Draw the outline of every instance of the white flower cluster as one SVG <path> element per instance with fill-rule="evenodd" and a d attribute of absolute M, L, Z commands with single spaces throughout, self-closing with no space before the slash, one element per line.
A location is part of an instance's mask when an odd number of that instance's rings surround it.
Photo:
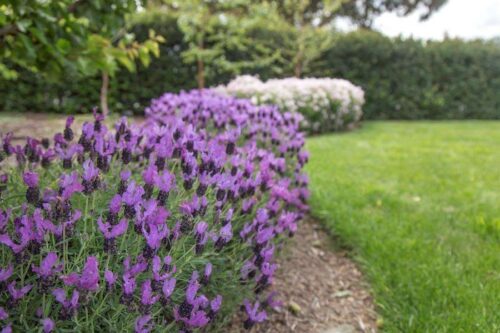
<path fill-rule="evenodd" d="M 214 89 L 225 94 L 251 99 L 254 104 L 275 104 L 283 111 L 301 112 L 306 120 L 305 126 L 313 132 L 344 129 L 351 127 L 359 121 L 362 115 L 362 106 L 364 102 L 364 93 L 362 89 L 343 79 L 320 78 L 310 78 L 300 79 L 296 78 L 274 79 L 263 82 L 254 76 L 244 75 L 236 78 L 224 86 L 220 86 Z"/>

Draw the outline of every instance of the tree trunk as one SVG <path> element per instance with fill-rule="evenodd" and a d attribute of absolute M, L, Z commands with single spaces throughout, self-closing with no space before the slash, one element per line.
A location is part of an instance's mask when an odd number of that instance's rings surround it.
<path fill-rule="evenodd" d="M 104 116 L 107 117 L 109 113 L 108 103 L 107 98 L 109 82 L 109 74 L 103 71 L 102 74 L 102 83 L 100 93 L 101 111 Z"/>
<path fill-rule="evenodd" d="M 296 57 L 296 60 L 294 66 L 294 74 L 296 78 L 301 78 L 302 72 L 302 53 L 300 50 Z"/>
<path fill-rule="evenodd" d="M 197 78 L 198 88 L 200 89 L 204 89 L 205 85 L 205 72 L 204 63 L 202 59 L 198 59 L 197 62 L 197 68 L 198 66 L 197 73 Z"/>
<path fill-rule="evenodd" d="M 198 55 L 197 62 L 197 78 L 198 88 L 200 89 L 204 89 L 205 87 L 205 65 L 203 59 L 199 56 Z M 204 49 L 204 43 L 203 38 L 200 38 L 198 45 L 199 49 L 202 50 Z"/>

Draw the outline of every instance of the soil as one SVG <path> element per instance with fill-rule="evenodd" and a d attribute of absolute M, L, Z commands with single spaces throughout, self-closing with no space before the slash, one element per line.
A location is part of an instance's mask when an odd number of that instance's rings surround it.
<path fill-rule="evenodd" d="M 348 256 L 348 252 L 334 249 L 331 238 L 316 221 L 306 220 L 299 227 L 297 234 L 286 247 L 278 261 L 280 266 L 274 281 L 274 288 L 278 293 L 278 299 L 283 302 L 282 308 L 271 312 L 267 321 L 252 328 L 248 333 L 280 333 L 299 332 L 303 333 L 342 332 L 377 332 L 376 315 L 372 298 L 362 275 L 354 263 Z M 227 332 L 246 332 L 242 327 L 242 321 L 246 316 L 240 311 L 234 318 Z"/>

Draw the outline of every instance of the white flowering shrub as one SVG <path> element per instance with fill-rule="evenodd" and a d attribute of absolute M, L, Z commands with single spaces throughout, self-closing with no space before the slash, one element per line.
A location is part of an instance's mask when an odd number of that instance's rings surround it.
<path fill-rule="evenodd" d="M 276 104 L 282 112 L 299 112 L 304 116 L 303 123 L 304 129 L 314 133 L 341 130 L 351 129 L 358 124 L 362 115 L 362 107 L 364 103 L 364 91 L 359 87 L 344 79 L 320 78 L 310 78 L 300 79 L 296 78 L 274 79 L 263 82 L 257 78 L 249 75 L 244 75 L 236 78 L 224 86 L 217 86 L 215 90 L 228 95 L 249 98 L 255 104 Z"/>

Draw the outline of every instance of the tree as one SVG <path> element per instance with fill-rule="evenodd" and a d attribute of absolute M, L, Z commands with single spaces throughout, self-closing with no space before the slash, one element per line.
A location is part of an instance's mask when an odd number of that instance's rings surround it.
<path fill-rule="evenodd" d="M 371 28 L 374 18 L 385 12 L 395 12 L 402 16 L 408 15 L 417 10 L 422 9 L 424 11 L 420 18 L 422 20 L 428 19 L 432 14 L 443 6 L 448 0 L 350 0 L 343 3 L 338 15 L 348 17 L 357 25 L 364 28 Z"/>
<path fill-rule="evenodd" d="M 17 79 L 17 68 L 25 68 L 44 75 L 49 79 L 55 79 L 63 75 L 94 75 L 100 71 L 102 75 L 101 106 L 103 113 L 108 114 L 107 93 L 109 77 L 113 75 L 119 66 L 123 66 L 132 71 L 135 69 L 135 59 L 139 58 L 144 65 L 148 64 L 151 53 L 158 56 L 159 50 L 158 45 L 163 39 L 151 32 L 148 40 L 142 43 L 135 41 L 134 36 L 126 33 L 126 15 L 137 11 L 137 2 L 133 0 L 116 0 L 96 1 L 74 0 L 0 0 L 0 75 L 7 79 Z"/>
<path fill-rule="evenodd" d="M 296 77 L 301 77 L 304 67 L 320 55 L 322 51 L 330 46 L 333 40 L 333 34 L 331 33 L 334 28 L 332 24 L 333 20 L 341 6 L 346 0 L 325 0 L 321 1 L 315 0 L 273 0 L 268 1 L 262 1 L 274 9 L 275 17 L 279 17 L 281 24 L 287 24 L 292 33 L 293 42 L 291 44 L 293 71 Z"/>
<path fill-rule="evenodd" d="M 200 89 L 205 88 L 207 76 L 213 74 L 218 70 L 238 74 L 247 69 L 269 62 L 278 57 L 279 53 L 259 41 L 252 38 L 249 33 L 266 19 L 268 20 L 266 7 L 256 5 L 250 0 L 235 0 L 231 1 L 217 0 L 185 0 L 181 1 L 163 1 L 162 6 L 177 15 L 178 26 L 184 34 L 184 38 L 188 45 L 188 49 L 183 54 L 184 62 L 196 64 L 197 68 L 197 82 Z M 235 52 L 245 54 L 245 58 L 232 59 L 227 55 Z"/>
<path fill-rule="evenodd" d="M 333 41 L 334 19 L 340 16 L 346 16 L 351 18 L 353 22 L 363 27 L 371 26 L 374 17 L 388 11 L 395 11 L 403 15 L 407 15 L 416 10 L 423 8 L 427 11 L 420 18 L 425 19 L 444 4 L 447 0 L 264 0 L 260 2 L 271 5 L 282 21 L 289 25 L 290 29 L 294 30 L 295 42 L 292 49 L 294 53 L 291 58 L 293 63 L 295 77 L 301 76 L 305 66 L 319 56 L 323 50 L 327 49 Z"/>

